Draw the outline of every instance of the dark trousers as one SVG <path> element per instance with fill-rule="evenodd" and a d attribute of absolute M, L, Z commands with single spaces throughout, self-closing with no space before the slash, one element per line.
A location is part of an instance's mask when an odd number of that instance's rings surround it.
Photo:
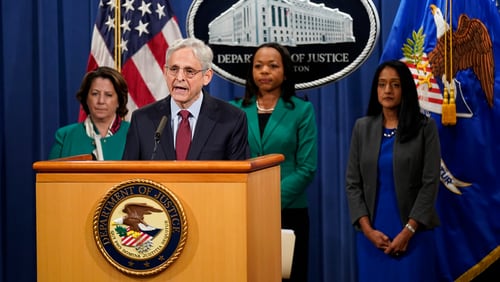
<path fill-rule="evenodd" d="M 308 278 L 309 239 L 309 223 L 308 208 L 291 208 L 289 209 L 283 209 L 281 213 L 281 225 L 283 229 L 291 229 L 295 231 L 296 238 L 290 279 L 284 279 L 281 281 L 294 282 L 307 282 Z"/>

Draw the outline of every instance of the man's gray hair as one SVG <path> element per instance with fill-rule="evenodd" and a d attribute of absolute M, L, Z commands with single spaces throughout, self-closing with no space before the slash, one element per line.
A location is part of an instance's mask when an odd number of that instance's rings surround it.
<path fill-rule="evenodd" d="M 179 49 L 188 48 L 192 49 L 195 56 L 200 62 L 204 71 L 212 67 L 213 52 L 209 46 L 205 44 L 202 40 L 196 38 L 190 37 L 188 38 L 184 38 L 176 40 L 173 44 L 171 44 L 167 50 L 166 55 L 166 62 L 168 62 L 172 54 Z"/>

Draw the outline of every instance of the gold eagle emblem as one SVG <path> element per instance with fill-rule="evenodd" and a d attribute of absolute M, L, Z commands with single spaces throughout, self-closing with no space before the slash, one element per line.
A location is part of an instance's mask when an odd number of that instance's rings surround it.
<path fill-rule="evenodd" d="M 431 9 L 437 29 L 437 42 L 435 48 L 430 52 L 428 57 L 432 67 L 432 71 L 436 77 L 444 77 L 442 82 L 450 82 L 459 71 L 471 68 L 479 81 L 482 89 L 485 94 L 488 105 L 493 107 L 494 87 L 494 64 L 492 42 L 486 26 L 478 19 L 472 19 L 464 14 L 459 15 L 458 25 L 454 32 L 445 21 L 439 8 L 434 5 L 430 5 Z M 447 67 L 446 64 L 451 65 Z"/>

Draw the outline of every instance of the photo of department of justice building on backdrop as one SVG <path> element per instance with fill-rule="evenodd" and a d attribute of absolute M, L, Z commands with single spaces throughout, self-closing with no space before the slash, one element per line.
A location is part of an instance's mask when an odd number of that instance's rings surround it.
<path fill-rule="evenodd" d="M 262 0 L 248 1 L 240 0 L 209 23 L 209 43 L 233 46 L 256 46 L 268 42 L 277 42 L 287 46 L 293 46 L 311 44 L 329 44 L 355 42 L 355 37 L 353 33 L 353 19 L 349 14 L 327 7 L 323 3 L 318 4 L 302 0 L 276 1 Z"/>
<path fill-rule="evenodd" d="M 296 89 L 303 90 L 320 86 L 341 79 L 356 70 L 367 58 L 374 48 L 379 32 L 379 20 L 376 8 L 370 0 L 324 0 L 317 2 L 306 0 L 219 0 L 215 6 L 211 0 L 193 0 L 187 16 L 186 29 L 188 36 L 199 38 L 210 45 L 214 53 L 213 69 L 219 76 L 241 85 L 245 85 L 245 79 L 252 55 L 256 47 L 266 43 L 275 42 L 286 46 L 290 53 L 296 78 Z"/>

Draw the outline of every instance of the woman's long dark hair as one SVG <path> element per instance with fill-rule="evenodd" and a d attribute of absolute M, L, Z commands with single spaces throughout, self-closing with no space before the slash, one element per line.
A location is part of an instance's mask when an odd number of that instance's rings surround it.
<path fill-rule="evenodd" d="M 371 92 L 367 113 L 368 116 L 376 116 L 382 113 L 382 107 L 378 100 L 378 82 L 380 74 L 383 69 L 388 67 L 394 69 L 399 75 L 401 86 L 401 102 L 398 111 L 398 132 L 401 142 L 407 141 L 417 135 L 423 120 L 427 118 L 421 113 L 418 99 L 418 95 L 415 83 L 411 72 L 405 63 L 397 60 L 393 60 L 384 62 L 378 66 L 372 81 Z"/>
<path fill-rule="evenodd" d="M 257 48 L 253 54 L 251 62 L 249 66 L 247 76 L 245 88 L 245 93 L 243 99 L 242 105 L 247 106 L 251 104 L 252 97 L 258 95 L 258 88 L 254 81 L 253 74 L 253 67 L 255 55 L 259 49 L 266 47 L 273 48 L 279 52 L 281 56 L 284 70 L 284 76 L 285 78 L 281 87 L 282 91 L 281 96 L 285 102 L 289 104 L 294 108 L 294 104 L 291 100 L 291 96 L 296 96 L 295 89 L 295 74 L 293 68 L 293 63 L 289 52 L 287 48 L 277 43 L 271 42 L 273 43 L 265 43 L 261 45 Z"/>

